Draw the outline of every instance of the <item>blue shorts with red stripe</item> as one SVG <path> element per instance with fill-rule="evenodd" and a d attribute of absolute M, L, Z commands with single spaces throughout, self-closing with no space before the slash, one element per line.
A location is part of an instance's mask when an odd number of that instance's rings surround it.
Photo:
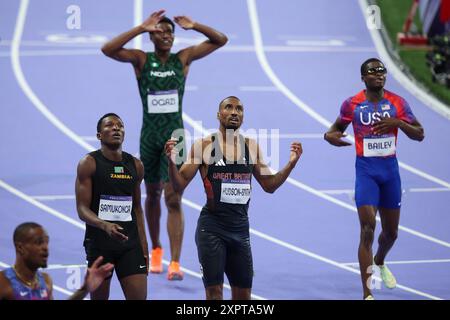
<path fill-rule="evenodd" d="M 391 209 L 396 209 L 401 207 L 401 197 L 402 193 L 398 162 L 396 156 L 388 157 L 363 157 L 357 156 L 355 165 L 356 169 L 355 196 L 356 206 L 359 207 L 366 205 Z"/>

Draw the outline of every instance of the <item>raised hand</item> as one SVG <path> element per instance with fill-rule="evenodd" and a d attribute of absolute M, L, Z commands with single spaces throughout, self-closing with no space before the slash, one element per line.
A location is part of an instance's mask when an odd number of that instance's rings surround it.
<path fill-rule="evenodd" d="M 194 22 L 190 17 L 184 16 L 176 16 L 175 15 L 174 20 L 179 26 L 185 30 L 188 30 L 193 28 L 195 24 L 195 20 Z"/>
<path fill-rule="evenodd" d="M 175 147 L 175 146 L 178 142 L 178 140 L 172 138 L 166 142 L 165 147 L 165 153 L 168 158 L 171 162 L 175 163 L 176 161 L 176 157 L 178 152 Z"/>
<path fill-rule="evenodd" d="M 145 31 L 150 32 L 162 32 L 162 30 L 161 29 L 156 27 L 156 26 L 164 16 L 165 10 L 158 10 L 160 11 L 153 12 L 141 25 L 141 26 Z"/>
<path fill-rule="evenodd" d="M 340 131 L 334 131 L 332 132 L 327 132 L 326 135 L 326 140 L 331 144 L 335 146 L 341 147 L 344 146 L 349 146 L 352 144 L 348 142 L 341 139 L 347 136 L 347 134 Z"/>
<path fill-rule="evenodd" d="M 290 159 L 289 161 L 294 164 L 298 161 L 300 157 L 303 152 L 301 143 L 299 142 L 294 142 L 291 144 L 290 153 Z"/>
<path fill-rule="evenodd" d="M 114 265 L 110 263 L 107 263 L 101 266 L 100 265 L 103 260 L 103 256 L 99 256 L 95 261 L 90 268 L 88 268 L 86 273 L 84 285 L 83 285 L 88 292 L 92 292 L 96 290 L 100 286 L 104 279 L 111 275 L 111 272 L 114 267 Z"/>

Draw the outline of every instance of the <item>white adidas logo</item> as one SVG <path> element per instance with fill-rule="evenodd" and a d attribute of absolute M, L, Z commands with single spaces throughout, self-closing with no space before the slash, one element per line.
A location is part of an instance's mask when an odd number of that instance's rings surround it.
<path fill-rule="evenodd" d="M 225 161 L 224 163 L 223 159 L 220 159 L 219 161 L 215 163 L 215 166 L 226 166 Z"/>

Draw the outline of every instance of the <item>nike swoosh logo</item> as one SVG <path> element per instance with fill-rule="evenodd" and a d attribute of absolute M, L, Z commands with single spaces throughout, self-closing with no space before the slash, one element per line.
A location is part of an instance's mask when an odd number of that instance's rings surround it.
<path fill-rule="evenodd" d="M 143 268 L 146 268 L 145 264 L 144 266 L 138 266 L 142 269 Z"/>

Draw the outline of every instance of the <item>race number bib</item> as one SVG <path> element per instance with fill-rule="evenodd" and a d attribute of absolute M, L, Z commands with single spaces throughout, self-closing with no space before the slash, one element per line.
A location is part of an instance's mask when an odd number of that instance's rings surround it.
<path fill-rule="evenodd" d="M 235 204 L 247 204 L 250 198 L 251 193 L 251 189 L 250 180 L 231 180 L 226 183 L 223 179 L 221 186 L 221 196 L 220 201 L 224 203 Z"/>
<path fill-rule="evenodd" d="M 132 221 L 132 215 L 131 217 L 132 207 L 132 196 L 119 196 L 101 195 L 100 198 L 98 217 L 103 220 L 110 221 L 121 221 L 123 222 L 128 221 Z"/>
<path fill-rule="evenodd" d="M 149 91 L 147 97 L 148 113 L 158 114 L 159 113 L 171 113 L 178 112 L 179 105 L 178 90 L 169 90 L 167 91 Z"/>
<path fill-rule="evenodd" d="M 395 138 L 393 135 L 392 137 L 382 138 L 364 138 L 364 147 L 363 151 L 365 152 L 362 154 L 366 157 L 380 157 L 394 155 L 396 149 L 395 142 Z"/>

